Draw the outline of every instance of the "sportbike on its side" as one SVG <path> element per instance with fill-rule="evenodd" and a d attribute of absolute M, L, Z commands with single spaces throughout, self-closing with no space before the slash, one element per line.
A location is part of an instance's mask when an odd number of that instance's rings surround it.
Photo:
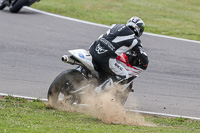
<path fill-rule="evenodd" d="M 0 10 L 3 10 L 7 5 L 9 7 L 9 11 L 12 13 L 18 13 L 21 9 L 23 6 L 30 6 L 36 2 L 38 2 L 41 0 L 0 0 Z"/>
<path fill-rule="evenodd" d="M 107 93 L 106 92 L 111 89 L 115 89 L 115 87 L 114 87 L 117 83 L 120 87 L 120 91 L 119 89 L 116 93 L 116 100 L 118 100 L 122 105 L 126 102 L 129 92 L 133 92 L 133 81 L 137 76 L 137 75 L 143 71 L 142 69 L 136 66 L 130 65 L 130 62 L 128 58 L 128 55 L 124 53 L 118 56 L 117 58 L 117 62 L 121 64 L 128 70 L 130 78 L 125 80 L 118 78 L 117 82 L 114 82 L 112 78 L 108 75 L 104 73 L 104 74 L 97 72 L 98 68 L 92 61 L 92 57 L 87 50 L 81 49 L 78 49 L 74 50 L 69 50 L 70 55 L 63 55 L 62 57 L 62 61 L 66 63 L 68 63 L 72 65 L 78 65 L 78 67 L 74 69 L 70 69 L 66 70 L 61 73 L 54 79 L 49 88 L 48 93 L 48 99 L 49 103 L 56 105 L 59 101 L 68 101 L 68 103 L 73 104 L 84 104 L 81 100 L 81 96 L 85 94 L 88 90 L 88 88 L 93 88 L 92 90 L 97 94 Z M 59 96 L 62 95 L 62 98 Z"/>

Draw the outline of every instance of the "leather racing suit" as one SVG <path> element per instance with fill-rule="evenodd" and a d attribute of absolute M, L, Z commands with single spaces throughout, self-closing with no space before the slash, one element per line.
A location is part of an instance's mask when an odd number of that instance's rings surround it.
<path fill-rule="evenodd" d="M 139 60 L 139 66 L 144 70 L 147 68 L 148 64 L 148 59 L 147 55 L 144 51 L 141 44 L 141 40 L 136 36 L 132 29 L 131 29 L 127 26 L 123 24 L 113 24 L 109 30 L 104 34 L 99 37 L 96 41 L 92 43 L 89 49 L 90 54 L 91 54 L 93 59 L 93 63 L 97 65 L 98 66 L 97 71 L 101 73 L 108 74 L 112 76 L 119 76 L 122 78 L 128 79 L 129 77 L 127 70 L 121 65 L 122 64 L 117 63 L 116 58 L 117 56 L 130 50 L 136 51 L 135 52 Z"/>

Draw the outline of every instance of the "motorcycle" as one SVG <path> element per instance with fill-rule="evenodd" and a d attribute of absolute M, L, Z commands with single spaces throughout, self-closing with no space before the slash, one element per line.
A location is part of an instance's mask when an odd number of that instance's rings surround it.
<path fill-rule="evenodd" d="M 119 85 L 121 90 L 117 90 L 115 94 L 117 100 L 123 105 L 124 105 L 128 97 L 129 93 L 134 91 L 133 88 L 133 81 L 138 75 L 140 73 L 144 70 L 136 66 L 130 65 L 132 64 L 134 60 L 129 60 L 128 55 L 130 54 L 124 53 L 123 53 L 117 57 L 117 62 L 121 64 L 126 68 L 129 73 L 129 78 L 125 80 L 124 79 L 120 80 L 119 77 L 115 77 L 119 79 L 117 82 L 113 82 L 113 78 L 110 78 L 110 76 L 106 74 L 102 74 L 96 71 L 99 68 L 92 61 L 92 57 L 89 52 L 83 49 L 78 49 L 74 50 L 69 50 L 70 55 L 63 55 L 62 57 L 62 61 L 69 64 L 74 65 L 78 65 L 78 67 L 74 69 L 66 70 L 61 73 L 54 79 L 49 88 L 47 96 L 49 102 L 52 106 L 57 105 L 59 101 L 68 101 L 71 105 L 78 104 L 83 104 L 81 98 L 85 93 L 92 90 L 87 88 L 92 88 L 92 89 L 96 94 L 100 94 L 105 93 L 109 90 L 111 89 L 115 89 L 115 85 Z M 64 97 L 60 98 L 59 94 L 60 96 L 61 93 Z M 106 79 L 108 80 L 103 80 Z"/>
<path fill-rule="evenodd" d="M 36 2 L 38 2 L 41 0 L 0 0 L 0 10 L 3 10 L 7 5 L 9 7 L 9 11 L 12 13 L 18 13 L 21 9 L 23 6 L 30 6 Z"/>

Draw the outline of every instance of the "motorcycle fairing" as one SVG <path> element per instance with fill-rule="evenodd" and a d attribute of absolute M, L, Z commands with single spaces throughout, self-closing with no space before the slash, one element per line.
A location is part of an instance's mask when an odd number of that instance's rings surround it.
<path fill-rule="evenodd" d="M 69 54 L 70 53 L 79 61 L 92 72 L 94 72 L 95 71 L 94 66 L 92 63 L 92 57 L 88 51 L 83 49 L 77 49 L 75 50 L 69 50 Z"/>
<path fill-rule="evenodd" d="M 127 70 L 130 77 L 134 76 L 138 76 L 138 74 L 139 74 L 144 71 L 143 70 L 143 69 L 140 68 L 136 66 L 132 66 L 129 64 L 127 55 L 125 53 L 121 53 L 123 54 L 118 55 L 117 60 L 118 63 L 122 64 L 125 69 Z"/>

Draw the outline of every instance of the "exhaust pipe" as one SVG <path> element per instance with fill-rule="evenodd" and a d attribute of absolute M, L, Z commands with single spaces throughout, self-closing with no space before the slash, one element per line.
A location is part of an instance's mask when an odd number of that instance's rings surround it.
<path fill-rule="evenodd" d="M 78 62 L 71 58 L 70 57 L 69 55 L 63 55 L 61 59 L 63 62 L 68 63 L 74 65 L 82 65 L 82 63 Z"/>

